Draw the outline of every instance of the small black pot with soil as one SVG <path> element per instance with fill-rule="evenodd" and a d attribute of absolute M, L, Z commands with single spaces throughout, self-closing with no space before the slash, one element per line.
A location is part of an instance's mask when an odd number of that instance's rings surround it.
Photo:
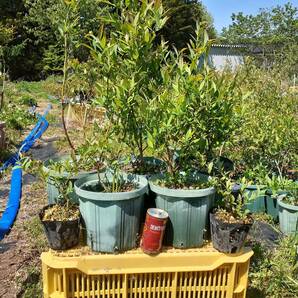
<path fill-rule="evenodd" d="M 214 248 L 221 252 L 228 253 L 236 253 L 240 251 L 244 245 L 248 234 L 253 222 L 251 218 L 246 222 L 241 221 L 233 223 L 229 223 L 222 220 L 217 217 L 214 210 L 210 215 L 210 221 L 211 235 L 212 243 Z"/>
<path fill-rule="evenodd" d="M 77 218 L 66 220 L 44 219 L 46 211 L 55 206 L 55 204 L 51 204 L 46 206 L 40 211 L 39 216 L 44 228 L 45 233 L 50 247 L 56 250 L 65 250 L 71 248 L 79 244 L 80 226 L 80 217 L 76 216 Z"/>

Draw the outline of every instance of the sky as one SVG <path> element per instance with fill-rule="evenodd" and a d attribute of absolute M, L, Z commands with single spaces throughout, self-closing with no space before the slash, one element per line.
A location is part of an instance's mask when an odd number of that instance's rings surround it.
<path fill-rule="evenodd" d="M 220 33 L 223 27 L 227 27 L 231 22 L 231 17 L 232 13 L 242 12 L 245 14 L 257 14 L 260 8 L 270 8 L 277 5 L 283 5 L 288 2 L 292 3 L 292 5 L 298 7 L 298 0 L 202 0 L 202 2 L 205 6 L 213 18 L 215 27 L 218 33 Z"/>

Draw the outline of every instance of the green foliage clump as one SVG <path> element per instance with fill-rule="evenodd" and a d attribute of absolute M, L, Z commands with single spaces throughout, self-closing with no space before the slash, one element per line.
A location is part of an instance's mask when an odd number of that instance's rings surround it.
<path fill-rule="evenodd" d="M 232 158 L 240 163 L 245 167 L 253 168 L 261 164 L 269 172 L 286 175 L 288 170 L 298 164 L 298 136 L 297 131 L 298 125 L 296 95 L 289 91 L 289 87 L 284 79 L 282 69 L 276 66 L 269 70 L 256 67 L 252 62 L 248 61 L 239 71 L 237 80 L 237 86 L 248 95 L 238 102 L 236 109 L 235 109 L 241 119 L 240 125 L 235 131 L 232 145 L 227 147 L 227 151 Z"/>
<path fill-rule="evenodd" d="M 1 120 L 5 122 L 8 128 L 10 128 L 16 130 L 22 130 L 26 128 L 30 125 L 34 123 L 36 117 L 32 115 L 27 111 L 28 107 L 24 107 L 16 105 L 17 104 L 9 103 L 11 104 L 8 104 L 1 110 L 0 114 Z"/>
<path fill-rule="evenodd" d="M 296 234 L 292 236 L 289 236 L 281 240 L 278 246 L 272 253 L 266 249 L 260 244 L 255 244 L 254 249 L 254 255 L 252 259 L 249 275 L 250 281 L 250 287 L 249 292 L 258 292 L 254 297 L 270 297 L 275 298 L 292 297 L 296 297 L 298 290 L 298 265 L 297 258 L 298 238 Z"/>
<path fill-rule="evenodd" d="M 36 99 L 29 95 L 23 95 L 20 99 L 20 104 L 27 106 L 30 106 L 37 105 L 37 103 Z"/>

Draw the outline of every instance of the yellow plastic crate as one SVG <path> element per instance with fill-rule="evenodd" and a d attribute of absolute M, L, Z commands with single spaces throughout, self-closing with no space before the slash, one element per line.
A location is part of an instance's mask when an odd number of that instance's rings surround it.
<path fill-rule="evenodd" d="M 242 253 L 230 255 L 220 253 L 211 247 L 203 247 L 205 248 L 181 250 L 175 249 L 164 249 L 162 253 L 155 256 L 146 255 L 139 250 L 134 250 L 123 254 L 113 255 L 92 253 L 86 248 L 72 250 L 65 252 L 50 251 L 42 254 L 43 288 L 45 298 L 157 298 L 244 298 L 246 294 L 249 264 L 249 260 L 253 253 L 250 249 L 245 249 Z"/>

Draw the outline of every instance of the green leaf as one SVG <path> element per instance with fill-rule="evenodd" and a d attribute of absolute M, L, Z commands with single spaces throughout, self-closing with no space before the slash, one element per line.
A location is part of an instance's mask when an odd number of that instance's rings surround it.
<path fill-rule="evenodd" d="M 148 43 L 150 39 L 150 33 L 148 27 L 145 31 L 145 35 L 144 36 L 145 42 L 147 42 Z"/>
<path fill-rule="evenodd" d="M 155 140 L 154 139 L 152 135 L 148 132 L 147 137 L 147 143 L 149 148 L 154 149 Z"/>

